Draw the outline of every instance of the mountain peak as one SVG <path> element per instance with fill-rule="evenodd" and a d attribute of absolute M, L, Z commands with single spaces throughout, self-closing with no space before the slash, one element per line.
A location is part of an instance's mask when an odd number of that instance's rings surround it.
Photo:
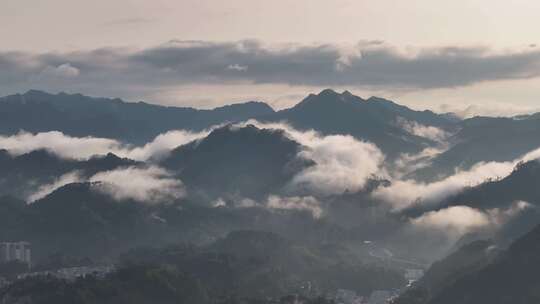
<path fill-rule="evenodd" d="M 318 96 L 325 97 L 335 97 L 341 95 L 341 94 L 337 92 L 332 89 L 328 88 L 321 91 L 318 95 Z"/>
<path fill-rule="evenodd" d="M 249 111 L 257 114 L 257 116 L 263 115 L 267 115 L 271 114 L 275 112 L 271 106 L 266 103 L 259 101 L 250 101 L 246 102 L 238 103 L 226 105 L 219 107 L 213 109 L 213 111 L 220 112 L 231 112 L 236 111 L 236 112 L 240 111 L 245 112 Z"/>
<path fill-rule="evenodd" d="M 339 93 L 332 89 L 326 89 L 317 94 L 311 94 L 304 99 L 298 104 L 294 108 L 303 108 L 307 106 L 323 107 L 324 108 L 335 105 L 356 104 L 359 102 L 363 101 L 363 99 L 359 97 L 354 95 L 348 91 L 344 91 L 343 93 Z"/>
<path fill-rule="evenodd" d="M 49 96 L 53 94 L 47 93 L 47 92 L 35 89 L 31 89 L 29 90 L 22 95 L 27 96 Z"/>

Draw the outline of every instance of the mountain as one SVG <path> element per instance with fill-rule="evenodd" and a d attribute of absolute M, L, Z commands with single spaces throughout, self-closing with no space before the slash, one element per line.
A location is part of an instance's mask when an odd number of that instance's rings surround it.
<path fill-rule="evenodd" d="M 501 304 L 505 303 L 527 304 L 540 302 L 540 278 L 537 273 L 540 266 L 540 225 L 513 244 L 492 263 L 459 279 L 454 283 L 440 291 L 428 304 Z"/>
<path fill-rule="evenodd" d="M 510 175 L 500 180 L 490 180 L 475 187 L 469 188 L 454 196 L 444 203 L 444 206 L 456 205 L 465 203 L 473 207 L 485 209 L 490 208 L 498 208 L 505 207 L 510 203 L 517 201 L 522 201 L 537 205 L 540 201 L 540 163 L 537 159 L 523 163 L 518 164 Z"/>
<path fill-rule="evenodd" d="M 260 102 L 251 102 L 226 106 L 210 110 L 199 110 L 191 108 L 169 107 L 149 104 L 142 102 L 135 103 L 125 102 L 119 99 L 94 98 L 78 94 L 71 94 L 61 93 L 55 95 L 39 91 L 31 90 L 24 94 L 12 95 L 0 98 L 0 134 L 8 135 L 18 133 L 21 129 L 32 133 L 51 131 L 60 131 L 66 134 L 79 137 L 90 136 L 112 138 L 127 142 L 138 144 L 143 144 L 149 141 L 159 134 L 176 129 L 201 130 L 220 123 L 241 121 L 264 115 L 268 115 L 274 112 L 268 105 Z"/>
<path fill-rule="evenodd" d="M 485 267 L 495 260 L 500 252 L 491 240 L 478 240 L 465 245 L 442 260 L 434 263 L 420 280 L 414 283 L 413 287 L 404 292 L 393 304 L 424 304 L 426 303 L 444 289 L 453 285 L 456 281 Z"/>
<path fill-rule="evenodd" d="M 532 160 L 527 162 L 517 164 L 513 170 L 508 176 L 501 178 L 488 179 L 479 185 L 471 187 L 467 187 L 455 194 L 445 199 L 435 206 L 431 205 L 419 204 L 414 205 L 404 212 L 410 216 L 418 216 L 424 212 L 441 209 L 453 206 L 465 205 L 471 207 L 484 210 L 498 208 L 508 208 L 512 203 L 521 201 L 537 206 L 540 201 L 540 160 Z"/>
<path fill-rule="evenodd" d="M 100 190 L 101 183 L 72 183 L 59 188 L 43 198 L 28 205 L 23 201 L 8 197 L 0 197 L 0 240 L 26 240 L 32 243 L 33 248 L 32 253 L 33 259 L 38 262 L 57 252 L 70 256 L 83 258 L 91 256 L 95 260 L 114 258 L 118 253 L 139 246 L 161 246 L 172 243 L 183 242 L 198 244 L 206 244 L 235 230 L 255 229 L 283 234 L 291 239 L 316 244 L 330 241 L 335 242 L 355 241 L 354 234 L 329 221 L 322 221 L 313 217 L 311 213 L 300 210 L 274 210 L 265 208 L 263 204 L 250 207 L 209 206 L 208 201 L 200 202 L 188 198 L 177 201 L 146 203 L 129 199 L 118 199 Z"/>
<path fill-rule="evenodd" d="M 100 184 L 92 183 L 73 183 L 60 188 L 43 198 L 27 206 L 26 210 L 27 216 L 21 219 L 27 224 L 18 227 L 27 240 L 33 243 L 35 259 L 60 251 L 68 255 L 97 257 L 104 256 L 129 248 L 135 244 L 148 244 L 159 235 L 160 230 L 153 230 L 159 228 L 159 222 L 152 218 L 145 205 L 128 200 L 121 202 L 116 201 L 109 195 L 95 190 Z"/>
<path fill-rule="evenodd" d="M 460 122 L 460 130 L 449 140 L 454 143 L 448 150 L 433 159 L 430 166 L 417 171 L 412 176 L 421 180 L 432 180 L 453 174 L 456 169 L 467 169 L 480 162 L 498 161 L 496 162 L 510 161 L 516 159 L 524 154 L 540 147 L 540 115 L 529 115 L 524 119 L 497 117 L 474 117 Z"/>
<path fill-rule="evenodd" d="M 435 206 L 419 204 L 403 212 L 411 217 L 417 217 L 426 212 L 443 209 L 454 206 L 466 206 L 489 213 L 499 212 L 505 219 L 505 224 L 501 226 L 497 234 L 493 237 L 497 238 L 497 242 L 506 243 L 510 242 L 521 236 L 540 223 L 540 215 L 538 211 L 540 199 L 540 162 L 536 160 L 518 164 L 514 169 L 512 173 L 505 178 L 488 180 L 481 184 L 473 187 L 468 187 L 444 200 Z"/>
<path fill-rule="evenodd" d="M 427 146 L 434 144 L 433 140 L 412 134 L 404 129 L 402 122 L 411 122 L 426 126 L 430 126 L 450 131 L 456 127 L 455 121 L 429 111 L 415 111 L 387 100 L 374 97 L 365 100 L 346 91 L 341 94 L 327 88 L 317 95 L 311 94 L 294 107 L 280 111 L 270 116 L 263 118 L 273 121 L 286 121 L 296 128 L 305 130 L 313 129 L 325 134 L 346 134 L 351 135 L 358 139 L 372 142 L 391 157 L 396 157 L 401 153 L 417 153 Z"/>
<path fill-rule="evenodd" d="M 212 198 L 223 196 L 259 198 L 270 193 L 281 190 L 294 175 L 313 163 L 309 161 L 303 160 L 297 157 L 298 152 L 302 149 L 301 145 L 287 137 L 282 130 L 260 129 L 252 125 L 241 127 L 229 125 L 214 130 L 205 138 L 180 147 L 172 151 L 168 157 L 162 161 L 161 165 L 177 173 L 181 180 L 188 186 Z"/>

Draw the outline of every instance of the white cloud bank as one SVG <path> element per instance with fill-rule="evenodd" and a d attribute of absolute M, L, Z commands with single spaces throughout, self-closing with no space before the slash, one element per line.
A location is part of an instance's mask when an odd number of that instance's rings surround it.
<path fill-rule="evenodd" d="M 80 182 L 81 178 L 80 173 L 76 171 L 70 172 L 63 175 L 58 178 L 50 184 L 41 185 L 36 192 L 29 195 L 25 200 L 29 203 L 42 199 L 57 189 L 62 187 L 68 184 L 73 183 Z"/>
<path fill-rule="evenodd" d="M 128 168 L 118 169 L 110 171 L 100 172 L 90 178 L 89 182 L 101 182 L 96 185 L 97 190 L 110 195 L 117 200 L 122 200 L 131 199 L 143 202 L 152 203 L 174 200 L 184 197 L 186 193 L 181 181 L 173 177 L 164 169 L 158 167 L 140 168 L 130 167 Z"/>
<path fill-rule="evenodd" d="M 319 218 L 323 216 L 323 209 L 319 200 L 312 196 L 286 196 L 270 195 L 265 200 L 257 201 L 246 198 L 234 200 L 228 204 L 223 198 L 219 198 L 210 204 L 215 208 L 223 207 L 244 208 L 264 208 L 270 210 L 281 210 L 304 211 L 308 212 L 315 218 Z"/>
<path fill-rule="evenodd" d="M 165 202 L 177 199 L 183 198 L 186 194 L 184 186 L 180 180 L 175 178 L 168 172 L 161 168 L 152 166 L 145 168 L 129 167 L 125 168 L 121 168 L 109 171 L 100 172 L 87 179 L 83 177 L 77 172 L 70 172 L 60 177 L 51 184 L 43 185 L 34 193 L 30 194 L 27 198 L 27 202 L 30 203 L 43 198 L 59 188 L 71 183 L 82 182 L 93 182 L 93 189 L 109 195 L 116 200 L 120 201 L 130 199 L 145 203 L 151 203 Z"/>
<path fill-rule="evenodd" d="M 417 218 L 411 219 L 412 225 L 418 228 L 430 230 L 433 229 L 443 232 L 452 238 L 457 240 L 460 237 L 468 233 L 485 229 L 490 230 L 494 230 L 500 227 L 510 220 L 528 209 L 533 208 L 532 204 L 522 201 L 518 201 L 511 204 L 509 208 L 505 209 L 493 208 L 495 209 L 482 210 L 465 206 L 454 206 L 435 211 L 428 212 Z"/>
<path fill-rule="evenodd" d="M 503 178 L 509 175 L 519 162 L 537 159 L 540 157 L 540 148 L 530 152 L 515 160 L 506 162 L 482 162 L 475 165 L 470 169 L 465 171 L 458 171 L 457 173 L 442 180 L 431 183 L 420 183 L 413 180 L 393 180 L 390 186 L 377 189 L 373 194 L 374 197 L 380 199 L 389 204 L 396 210 L 402 210 L 416 203 L 431 204 L 437 204 L 442 200 L 452 195 L 457 193 L 466 187 L 470 187 L 478 185 L 491 178 Z"/>
<path fill-rule="evenodd" d="M 111 151 L 119 150 L 123 149 L 120 143 L 111 139 L 88 137 L 73 137 L 65 135 L 61 132 L 55 131 L 34 134 L 26 132 L 20 132 L 16 135 L 8 136 L 0 136 L 0 148 L 8 150 L 8 152 L 14 155 L 18 155 L 28 153 L 32 151 L 43 149 L 64 158 L 81 159 L 86 159 L 97 154 L 105 154 Z"/>
<path fill-rule="evenodd" d="M 312 130 L 308 131 L 299 131 L 285 123 L 261 123 L 257 121 L 251 120 L 246 123 L 252 124 L 260 128 L 279 129 L 285 131 L 285 135 L 301 144 L 304 148 L 298 156 L 309 160 L 313 160 L 316 164 L 304 170 L 294 177 L 290 183 L 289 187 L 292 192 L 311 192 L 321 195 L 341 194 L 347 191 L 354 192 L 361 190 L 369 178 L 375 175 L 385 175 L 382 165 L 385 158 L 384 154 L 373 144 L 358 140 L 348 135 L 336 135 L 324 136 Z"/>
<path fill-rule="evenodd" d="M 314 218 L 319 218 L 323 215 L 323 210 L 318 200 L 311 196 L 305 197 L 282 197 L 273 195 L 268 198 L 265 204 L 266 208 L 270 209 L 281 210 L 294 210 L 307 211 L 311 213 Z"/>
<path fill-rule="evenodd" d="M 15 135 L 9 136 L 0 136 L 0 149 L 6 149 L 11 155 L 19 155 L 42 149 L 46 150 L 60 157 L 70 159 L 87 159 L 95 155 L 102 155 L 111 152 L 119 156 L 142 161 L 161 157 L 173 149 L 192 141 L 203 137 L 207 135 L 209 131 L 195 132 L 180 130 L 174 130 L 159 135 L 152 141 L 141 147 L 135 147 L 123 144 L 118 141 L 106 138 L 86 137 L 75 137 L 69 136 L 57 131 L 44 132 L 34 134 L 22 131 Z"/>
<path fill-rule="evenodd" d="M 450 135 L 447 131 L 433 126 L 426 126 L 414 121 L 409 121 L 401 117 L 397 119 L 397 124 L 407 132 L 410 134 L 421 137 L 426 138 L 435 142 L 444 143 Z"/>

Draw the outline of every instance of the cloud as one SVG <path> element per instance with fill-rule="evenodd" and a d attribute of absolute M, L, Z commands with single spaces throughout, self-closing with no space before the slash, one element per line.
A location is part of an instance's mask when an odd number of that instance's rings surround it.
<path fill-rule="evenodd" d="M 407 132 L 413 135 L 421 137 L 426 138 L 435 142 L 440 143 L 444 143 L 450 135 L 447 131 L 433 126 L 426 126 L 414 121 L 409 121 L 400 117 L 399 116 L 397 124 Z"/>
<path fill-rule="evenodd" d="M 267 209 L 286 210 L 296 210 L 307 211 L 311 213 L 314 218 L 319 218 L 323 215 L 323 210 L 320 205 L 319 201 L 313 197 L 310 196 L 306 197 L 283 197 L 272 195 L 268 199 L 265 205 Z"/>
<path fill-rule="evenodd" d="M 288 196 L 270 195 L 265 200 L 257 201 L 252 199 L 246 198 L 235 199 L 230 201 L 226 201 L 220 197 L 209 205 L 215 208 L 228 206 L 235 208 L 264 208 L 270 210 L 282 210 L 303 211 L 307 211 L 315 218 L 319 218 L 323 216 L 323 209 L 320 202 L 315 197 L 309 196 Z"/>
<path fill-rule="evenodd" d="M 227 65 L 227 69 L 236 71 L 243 72 L 248 70 L 248 66 L 245 66 L 237 64 L 233 64 L 228 66 Z"/>
<path fill-rule="evenodd" d="M 138 201 L 149 203 L 155 203 L 183 198 L 186 194 L 184 187 L 181 181 L 175 178 L 164 169 L 157 167 L 140 168 L 132 167 L 100 172 L 90 178 L 89 182 L 101 182 L 93 186 L 96 190 L 110 195 L 117 200 L 121 200 L 132 199 Z"/>
<path fill-rule="evenodd" d="M 457 193 L 466 187 L 470 187 L 478 185 L 489 179 L 499 178 L 503 178 L 509 175 L 514 169 L 519 162 L 525 162 L 540 158 L 540 148 L 527 153 L 519 158 L 512 161 L 504 162 L 481 162 L 473 166 L 471 169 L 457 172 L 453 175 L 442 180 L 430 183 L 423 183 L 412 180 L 393 180 L 389 186 L 376 189 L 372 196 L 391 205 L 397 211 L 405 209 L 415 204 L 429 204 L 436 205 L 444 199 L 452 195 Z"/>
<path fill-rule="evenodd" d="M 313 44 L 303 45 L 293 44 L 269 45 L 252 40 L 229 42 L 187 41 L 172 41 L 155 47 L 143 49 L 117 48 L 104 48 L 90 51 L 34 53 L 18 52 L 0 52 L 0 90 L 7 92 L 17 92 L 31 87 L 55 91 L 75 90 L 90 94 L 102 95 L 104 91 L 122 97 L 146 96 L 150 93 L 181 86 L 221 84 L 272 84 L 325 87 L 332 86 L 350 86 L 369 89 L 417 89 L 450 88 L 465 86 L 488 81 L 537 78 L 540 74 L 540 50 L 533 48 L 505 52 L 479 47 L 449 47 L 400 49 L 384 43 L 359 43 L 355 45 Z M 66 82 L 56 82 L 46 77 L 35 77 L 45 70 L 64 75 L 74 75 L 67 86 Z"/>
<path fill-rule="evenodd" d="M 482 183 L 490 178 L 504 177 L 511 173 L 514 167 L 511 162 L 506 163 L 491 162 L 487 163 L 480 163 L 473 166 L 470 170 L 457 172 L 457 173 L 442 180 L 431 183 L 420 183 L 413 180 L 395 180 L 387 187 L 378 188 L 372 195 L 376 198 L 381 200 L 391 205 L 396 210 L 401 210 L 411 206 L 417 203 L 428 204 L 436 204 L 466 187 L 475 186 Z"/>
<path fill-rule="evenodd" d="M 500 209 L 498 208 L 490 209 L 486 211 L 490 218 L 493 223 L 498 226 L 502 226 L 511 219 L 515 217 L 528 210 L 536 208 L 535 206 L 527 202 L 523 201 L 516 201 L 511 204 L 507 209 Z"/>
<path fill-rule="evenodd" d="M 38 190 L 31 194 L 26 198 L 27 203 L 32 203 L 45 197 L 53 192 L 57 189 L 62 187 L 68 184 L 72 183 L 81 182 L 82 178 L 79 172 L 75 171 L 76 172 L 70 172 L 63 175 L 56 179 L 53 183 L 49 184 L 41 185 Z"/>
<path fill-rule="evenodd" d="M 438 210 L 425 213 L 419 217 L 410 220 L 414 227 L 422 229 L 430 230 L 434 229 L 443 232 L 456 240 L 460 237 L 468 233 L 484 229 L 489 230 L 495 230 L 501 227 L 510 220 L 529 209 L 533 208 L 532 204 L 522 201 L 518 201 L 513 203 L 506 209 L 493 208 L 495 209 L 482 210 L 466 206 L 454 206 Z"/>
<path fill-rule="evenodd" d="M 437 110 L 442 113 L 450 112 L 461 118 L 469 118 L 477 116 L 482 116 L 505 117 L 519 115 L 526 115 L 532 113 L 540 112 L 540 107 L 537 105 L 519 105 L 507 103 L 495 102 L 490 101 L 489 103 L 484 105 L 478 104 L 473 105 L 451 104 L 443 104 L 439 106 Z"/>
<path fill-rule="evenodd" d="M 252 124 L 260 128 L 278 129 L 286 131 L 284 134 L 302 145 L 303 149 L 298 153 L 298 157 L 314 161 L 315 165 L 308 167 L 294 177 L 289 185 L 289 190 L 293 192 L 305 192 L 323 195 L 341 194 L 345 192 L 356 192 L 362 189 L 369 178 L 375 175 L 385 175 L 382 165 L 385 156 L 375 145 L 368 142 L 360 141 L 348 135 L 337 135 L 323 136 L 313 130 L 307 131 L 299 131 L 285 123 L 262 123 L 250 119 L 246 124 Z"/>
<path fill-rule="evenodd" d="M 74 67 L 69 63 L 65 63 L 55 67 L 51 66 L 47 66 L 43 71 L 41 76 L 44 77 L 50 76 L 57 77 L 62 77 L 67 78 L 76 77 L 80 75 L 80 71 L 78 68 Z"/>
<path fill-rule="evenodd" d="M 380 150 L 373 144 L 356 140 L 351 136 L 334 135 L 330 136 L 319 137 L 306 144 L 307 148 L 300 152 L 299 156 L 303 158 L 315 161 L 315 165 L 303 170 L 302 172 L 294 177 L 291 183 L 295 188 L 300 188 L 324 194 L 340 194 L 348 191 L 352 192 L 356 192 L 362 189 L 369 178 L 380 172 L 384 156 Z"/>
<path fill-rule="evenodd" d="M 65 135 L 61 132 L 55 131 L 34 134 L 21 131 L 17 135 L 7 136 L 0 136 L 0 148 L 8 150 L 10 154 L 17 155 L 24 154 L 32 151 L 44 149 L 64 158 L 81 159 L 86 159 L 97 154 L 105 154 L 111 151 L 118 151 L 123 149 L 120 143 L 111 139 L 88 137 L 72 137 Z"/>
<path fill-rule="evenodd" d="M 463 235 L 468 232 L 478 229 L 487 227 L 490 223 L 490 217 L 483 211 L 466 206 L 454 206 L 441 210 L 428 212 L 420 217 L 411 220 L 412 224 L 417 227 L 424 229 L 437 229 L 437 230 L 452 234 Z"/>
<path fill-rule="evenodd" d="M 206 136 L 211 130 L 206 130 L 199 132 L 195 132 L 183 130 L 173 130 L 159 135 L 151 142 L 141 147 L 137 147 L 130 149 L 122 149 L 116 152 L 125 157 L 136 160 L 140 160 L 159 159 L 165 157 L 169 152 L 175 148 Z"/>
<path fill-rule="evenodd" d="M 119 201 L 130 199 L 147 203 L 151 203 L 166 202 L 182 198 L 186 195 L 185 187 L 180 180 L 174 177 L 167 171 L 159 167 L 151 166 L 146 168 L 134 167 L 121 168 L 109 171 L 100 172 L 87 179 L 77 171 L 71 172 L 63 175 L 50 184 L 41 185 L 35 192 L 26 197 L 26 202 L 32 203 L 47 196 L 56 190 L 68 184 L 82 182 L 93 182 L 92 189 L 106 194 Z"/>
<path fill-rule="evenodd" d="M 193 132 L 181 130 L 174 130 L 158 135 L 153 141 L 148 143 L 141 147 L 135 147 L 123 144 L 113 139 L 90 137 L 72 137 L 56 131 L 38 133 L 34 134 L 22 131 L 15 135 L 9 136 L 0 136 L 0 149 L 5 149 L 14 155 L 24 154 L 33 151 L 43 149 L 55 154 L 63 158 L 74 159 L 87 159 L 95 155 L 102 155 L 111 152 L 119 156 L 142 161 L 162 157 L 175 148 L 197 139 L 201 138 L 207 135 L 209 131 Z"/>
<path fill-rule="evenodd" d="M 442 143 L 437 147 L 428 147 L 424 149 L 418 153 L 414 154 L 404 153 L 399 156 L 394 162 L 394 167 L 391 171 L 392 176 L 396 178 L 400 178 L 407 174 L 415 171 L 422 168 L 429 166 L 434 158 L 444 152 L 448 149 L 448 145 L 446 143 Z"/>

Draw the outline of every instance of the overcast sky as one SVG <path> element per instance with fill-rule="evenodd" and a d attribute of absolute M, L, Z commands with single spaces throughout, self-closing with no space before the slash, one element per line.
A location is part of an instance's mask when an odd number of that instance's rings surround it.
<path fill-rule="evenodd" d="M 248 0 L 106 0 L 1 0 L 0 8 L 0 95 L 26 91 L 31 88 L 124 98 L 165 104 L 186 105 L 204 108 L 251 99 L 259 99 L 279 108 L 290 106 L 307 94 L 328 87 L 347 89 L 362 96 L 379 95 L 418 108 L 429 108 L 441 111 L 460 111 L 464 113 L 503 114 L 540 110 L 540 51 L 538 38 L 540 1 L 532 0 L 371 0 L 278 0 L 270 1 Z"/>

